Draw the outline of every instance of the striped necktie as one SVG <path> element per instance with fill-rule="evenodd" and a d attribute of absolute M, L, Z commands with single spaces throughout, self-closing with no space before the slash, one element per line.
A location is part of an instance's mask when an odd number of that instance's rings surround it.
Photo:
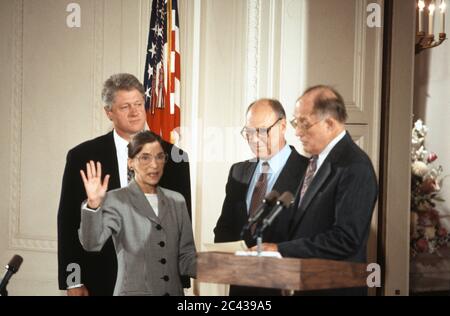
<path fill-rule="evenodd" d="M 300 194 L 300 203 L 303 198 L 303 197 L 311 183 L 314 177 L 315 172 L 317 168 L 317 162 L 318 156 L 316 155 L 310 158 L 303 183 Z"/>
<path fill-rule="evenodd" d="M 252 195 L 250 207 L 249 212 L 249 217 L 253 216 L 261 204 L 266 194 L 268 181 L 268 174 L 270 167 L 267 162 L 262 162 L 262 170 L 257 181 Z M 254 233 L 256 224 L 251 227 L 251 232 Z"/>
<path fill-rule="evenodd" d="M 134 177 L 134 171 L 127 166 L 127 183 L 129 184 L 132 180 Z"/>

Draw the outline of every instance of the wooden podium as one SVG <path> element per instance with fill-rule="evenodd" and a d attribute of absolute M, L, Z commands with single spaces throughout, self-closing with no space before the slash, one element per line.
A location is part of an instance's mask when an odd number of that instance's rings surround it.
<path fill-rule="evenodd" d="M 199 252 L 197 259 L 197 281 L 209 283 L 228 284 L 299 291 L 357 287 L 365 287 L 368 274 L 366 264 L 329 260 L 318 259 L 272 258 L 268 257 L 236 256 L 230 253 L 208 252 Z"/>

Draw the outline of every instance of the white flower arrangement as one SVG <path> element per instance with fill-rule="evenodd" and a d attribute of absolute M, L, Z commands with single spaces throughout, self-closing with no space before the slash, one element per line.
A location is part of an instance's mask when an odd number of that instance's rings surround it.
<path fill-rule="evenodd" d="M 439 194 L 442 186 L 443 178 L 440 177 L 443 171 L 442 166 L 436 166 L 435 162 L 438 158 L 436 154 L 426 150 L 425 145 L 425 139 L 429 129 L 419 119 L 414 125 L 412 132 L 411 167 L 411 235 L 411 256 L 413 257 L 420 253 L 434 253 L 443 247 L 448 247 L 450 244 L 450 236 L 445 228 L 441 225 L 439 212 L 435 209 L 437 201 L 443 201 Z"/>

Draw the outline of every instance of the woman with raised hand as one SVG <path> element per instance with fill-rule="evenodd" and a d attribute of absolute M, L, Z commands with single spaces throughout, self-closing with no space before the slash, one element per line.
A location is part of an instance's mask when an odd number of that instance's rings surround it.
<path fill-rule="evenodd" d="M 109 174 L 102 179 L 101 163 L 91 161 L 86 164 L 86 172 L 80 171 L 88 199 L 81 205 L 81 222 L 79 232 L 79 237 L 84 249 L 88 251 L 100 251 L 108 238 L 112 235 L 118 260 L 118 271 L 114 295 L 184 295 L 180 275 L 196 276 L 196 252 L 191 224 L 184 198 L 180 193 L 160 187 L 158 183 L 162 175 L 167 156 L 162 147 L 160 138 L 148 130 L 135 135 L 128 146 L 128 168 L 134 172 L 134 178 L 127 187 L 107 192 Z"/>

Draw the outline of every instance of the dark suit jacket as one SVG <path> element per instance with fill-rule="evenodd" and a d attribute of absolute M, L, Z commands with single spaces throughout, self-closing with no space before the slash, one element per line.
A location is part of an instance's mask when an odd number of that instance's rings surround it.
<path fill-rule="evenodd" d="M 257 166 L 257 162 L 244 161 L 233 165 L 230 170 L 227 184 L 226 185 L 226 196 L 223 205 L 221 214 L 214 229 L 215 237 L 214 242 L 224 242 L 237 241 L 241 239 L 241 230 L 248 220 L 248 212 L 246 202 L 247 192 L 252 178 Z M 308 162 L 306 158 L 298 154 L 295 148 L 291 147 L 292 151 L 287 161 L 274 185 L 273 189 L 281 193 L 288 191 L 295 194 L 304 175 Z M 283 219 L 286 214 L 280 213 L 271 226 L 264 232 L 264 242 L 276 242 L 286 240 L 287 225 L 282 229 L 276 229 L 279 224 L 284 223 Z M 246 239 L 247 246 L 251 246 L 255 245 L 255 241 L 250 239 Z"/>
<path fill-rule="evenodd" d="M 224 242 L 237 241 L 241 239 L 240 235 L 243 227 L 248 222 L 248 214 L 246 202 L 247 192 L 258 162 L 245 161 L 233 165 L 230 170 L 227 184 L 226 185 L 226 196 L 224 201 L 221 215 L 214 230 L 215 236 L 214 242 Z M 287 190 L 294 194 L 298 189 L 300 183 L 303 177 L 309 160 L 298 154 L 295 148 L 291 147 L 292 151 L 273 188 L 281 194 Z M 288 240 L 287 229 L 289 222 L 288 212 L 281 212 L 271 225 L 264 233 L 263 241 L 275 243 Z M 263 289 L 231 286 L 230 291 L 230 295 L 274 295 L 280 292 L 267 291 Z M 248 246 L 250 247 L 255 245 L 255 241 L 247 236 L 245 240 Z"/>
<path fill-rule="evenodd" d="M 77 263 L 81 268 L 81 281 L 88 289 L 91 295 L 112 295 L 116 279 L 117 269 L 117 261 L 114 246 L 110 237 L 100 252 L 87 252 L 83 250 L 78 237 L 78 229 L 80 225 L 80 205 L 86 198 L 85 190 L 80 175 L 80 170 L 85 170 L 87 161 L 92 160 L 101 162 L 103 175 L 110 174 L 108 190 L 120 188 L 120 182 L 116 150 L 112 131 L 107 134 L 81 144 L 72 149 L 68 153 L 63 177 L 60 201 L 58 212 L 58 260 L 59 288 L 64 291 L 67 287 L 67 278 L 72 271 L 66 271 L 67 266 L 71 263 Z M 164 169 L 164 173 L 160 182 L 161 186 L 181 193 L 185 198 L 190 216 L 191 203 L 189 162 L 174 163 L 173 159 L 187 154 L 171 144 L 164 141 L 163 148 L 168 154 L 170 158 Z"/>
<path fill-rule="evenodd" d="M 289 241 L 278 243 L 278 248 L 283 257 L 312 258 L 318 258 L 359 262 L 366 262 L 366 247 L 372 215 L 377 196 L 377 180 L 372 164 L 368 156 L 355 144 L 347 133 L 343 139 L 333 148 L 314 177 L 299 206 L 298 197 L 290 211 L 292 218 L 289 233 Z M 332 294 L 346 294 L 345 291 L 328 291 Z M 353 294 L 351 290 L 346 293 Z"/>

